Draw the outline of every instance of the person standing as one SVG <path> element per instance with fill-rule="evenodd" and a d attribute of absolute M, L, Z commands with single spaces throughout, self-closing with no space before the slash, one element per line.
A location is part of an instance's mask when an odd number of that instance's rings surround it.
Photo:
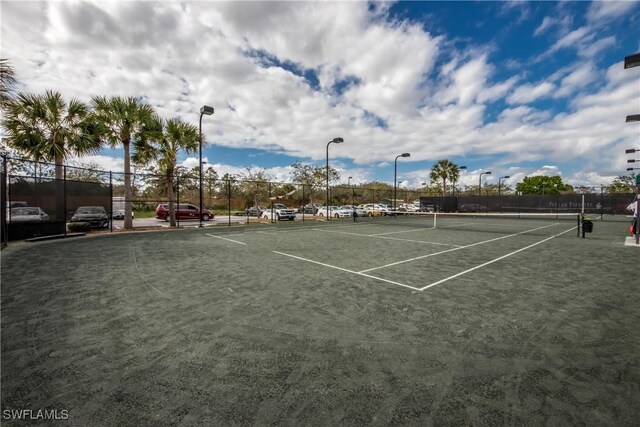
<path fill-rule="evenodd" d="M 627 206 L 626 210 L 629 211 L 633 212 L 633 216 L 632 223 L 630 227 L 631 234 L 636 234 L 636 227 L 638 227 L 638 210 L 637 208 L 638 204 L 638 200 L 640 200 L 640 195 L 638 195 L 634 201 Z"/>

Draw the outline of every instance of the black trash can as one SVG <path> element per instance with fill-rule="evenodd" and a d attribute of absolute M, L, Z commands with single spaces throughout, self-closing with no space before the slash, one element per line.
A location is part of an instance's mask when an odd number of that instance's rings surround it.
<path fill-rule="evenodd" d="M 584 232 L 589 233 L 593 232 L 593 222 L 589 219 L 584 219 L 582 224 Z"/>

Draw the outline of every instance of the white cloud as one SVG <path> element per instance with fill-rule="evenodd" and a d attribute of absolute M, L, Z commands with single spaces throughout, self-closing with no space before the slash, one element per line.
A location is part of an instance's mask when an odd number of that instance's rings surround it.
<path fill-rule="evenodd" d="M 555 42 L 549 50 L 550 54 L 564 48 L 569 48 L 589 42 L 593 40 L 594 36 L 590 28 L 586 27 L 581 27 L 572 31 L 565 35 Z"/>
<path fill-rule="evenodd" d="M 608 48 L 616 44 L 616 38 L 613 36 L 608 36 L 591 42 L 582 44 L 578 53 L 582 57 L 591 58 L 596 57 L 600 53 L 604 51 Z"/>
<path fill-rule="evenodd" d="M 637 0 L 627 0 L 623 1 L 594 1 L 590 3 L 589 9 L 587 15 L 587 20 L 598 23 L 602 21 L 606 22 L 626 15 L 635 8 L 637 8 L 638 4 Z"/>
<path fill-rule="evenodd" d="M 410 151 L 412 164 L 453 156 L 490 159 L 498 153 L 512 162 L 548 159 L 565 162 L 578 157 L 594 168 L 614 145 L 637 141 L 637 130 L 621 124 L 625 115 L 637 111 L 637 70 L 623 70 L 620 62 L 603 71 L 599 56 L 617 40 L 603 35 L 589 25 L 567 32 L 570 16 L 546 17 L 534 33 L 550 34 L 557 28 L 561 35 L 546 54 L 574 48 L 584 58 L 594 58 L 581 65 L 569 64 L 548 76 L 536 75 L 532 82 L 517 59 L 506 62 L 515 69 L 510 75 L 493 62 L 492 54 L 501 47 L 460 47 L 445 35 L 436 37 L 415 23 L 389 19 L 387 3 L 346 2 L 69 2 L 7 2 L 3 2 L 1 31 L 3 54 L 11 59 L 25 90 L 37 92 L 52 88 L 87 101 L 97 94 L 141 96 L 166 117 L 177 116 L 195 124 L 200 106 L 208 103 L 216 108 L 215 114 L 202 120 L 207 143 L 220 147 L 257 148 L 301 158 L 324 159 L 326 142 L 337 135 L 345 138 L 345 144 L 330 147 L 332 157 L 349 159 L 358 167 L 344 170 L 358 182 L 373 178 L 376 165 L 391 162 L 398 152 Z M 620 17 L 625 6 L 592 4 L 590 14 L 592 21 Z M 562 112 L 532 108 L 529 103 L 548 99 L 568 103 Z M 241 173 L 244 168 L 215 163 L 218 173 Z M 285 177 L 285 166 L 269 170 L 274 177 Z M 104 159 L 99 161 L 111 170 L 121 166 Z M 299 71 L 317 75 L 318 81 L 306 79 Z M 495 112 L 504 97 L 510 106 Z M 24 31 L 24 21 L 39 32 Z M 606 166 L 612 169 L 617 160 L 612 158 Z M 193 157 L 184 163 L 195 166 Z"/>
<path fill-rule="evenodd" d="M 577 90 L 589 86 L 598 76 L 594 66 L 592 63 L 587 63 L 580 66 L 562 79 L 558 89 L 554 94 L 555 97 L 565 97 L 575 92 Z"/>
<path fill-rule="evenodd" d="M 543 82 L 536 84 L 524 84 L 516 88 L 511 95 L 507 96 L 507 101 L 511 104 L 523 104 L 532 102 L 541 98 L 549 96 L 555 88 L 554 84 L 550 82 Z"/>
<path fill-rule="evenodd" d="M 543 19 L 543 20 L 539 26 L 538 26 L 534 32 L 534 36 L 537 36 L 545 32 L 553 26 L 555 26 L 557 22 L 557 19 L 552 17 L 546 16 Z"/>

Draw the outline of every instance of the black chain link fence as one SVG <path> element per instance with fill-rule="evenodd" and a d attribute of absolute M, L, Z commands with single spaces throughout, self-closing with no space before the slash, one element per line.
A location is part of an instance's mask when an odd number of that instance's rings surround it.
<path fill-rule="evenodd" d="M 0 217 L 3 247 L 9 241 L 57 235 L 69 235 L 71 222 L 84 222 L 78 213 L 84 208 L 93 207 L 104 212 L 104 218 L 91 223 L 95 231 L 108 232 L 124 229 L 125 206 L 130 205 L 133 217 L 132 228 L 154 228 L 167 227 L 172 223 L 166 213 L 157 213 L 158 206 L 175 207 L 175 226 L 197 226 L 199 221 L 200 183 L 197 172 L 189 171 L 171 177 L 134 171 L 130 175 L 131 189 L 129 198 L 125 193 L 125 173 L 65 166 L 57 168 L 53 164 L 12 158 L 3 158 L 1 168 L 2 203 L 5 207 Z M 432 196 L 423 191 L 400 188 L 395 189 L 376 184 L 365 186 L 334 186 L 329 188 L 329 205 L 383 204 L 400 209 L 404 204 L 417 204 L 424 210 L 448 212 L 505 212 L 578 213 L 584 206 L 586 214 L 599 215 L 624 215 L 635 194 L 609 194 L 599 187 L 591 194 L 566 194 L 537 196 L 497 195 L 461 195 L 446 197 Z M 275 223 L 279 219 L 283 205 L 294 212 L 296 221 L 315 221 L 318 207 L 326 204 L 327 193 L 325 185 L 314 186 L 308 184 L 244 180 L 230 175 L 222 179 L 207 171 L 203 177 L 202 203 L 204 209 L 214 218 L 207 218 L 206 224 L 247 226 L 267 222 Z M 25 216 L 24 206 L 35 215 Z"/>

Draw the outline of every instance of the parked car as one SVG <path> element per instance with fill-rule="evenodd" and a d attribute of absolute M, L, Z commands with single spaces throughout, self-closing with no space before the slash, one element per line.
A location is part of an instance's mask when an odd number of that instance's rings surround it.
<path fill-rule="evenodd" d="M 367 212 L 363 209 L 360 208 L 353 205 L 344 205 L 339 208 L 352 211 L 352 217 L 354 212 L 355 213 L 356 213 L 358 217 L 362 217 L 367 216 Z"/>
<path fill-rule="evenodd" d="M 7 218 L 7 222 L 40 222 L 49 220 L 49 216 L 39 207 L 12 207 Z"/>
<path fill-rule="evenodd" d="M 296 209 L 290 209 L 284 205 L 279 203 L 273 203 L 273 211 L 271 208 L 267 208 L 262 214 L 262 218 L 267 219 L 272 219 L 272 214 L 275 220 L 294 220 L 296 216 Z"/>
<path fill-rule="evenodd" d="M 123 209 L 117 209 L 112 212 L 112 219 L 124 219 L 125 215 L 125 210 Z M 135 212 L 133 210 L 132 212 L 132 218 L 136 217 L 135 216 Z"/>
<path fill-rule="evenodd" d="M 367 215 L 367 216 L 371 217 L 376 216 L 386 216 L 389 212 L 387 208 L 377 204 L 363 204 L 365 205 L 361 205 L 358 207 L 366 211 Z"/>
<path fill-rule="evenodd" d="M 105 228 L 109 226 L 109 219 L 106 211 L 104 207 L 100 206 L 82 206 L 77 208 L 74 214 L 71 219 L 71 222 L 85 222 L 90 223 L 91 227 L 98 228 Z"/>
<path fill-rule="evenodd" d="M 413 204 L 403 203 L 398 206 L 397 211 L 398 214 L 402 214 L 404 215 L 418 212 L 419 208 Z"/>
<path fill-rule="evenodd" d="M 204 222 L 214 218 L 214 213 L 204 208 L 201 213 L 197 206 L 190 204 L 175 204 L 175 213 L 176 219 L 183 220 L 198 220 L 201 218 Z M 156 219 L 170 221 L 169 204 L 159 204 L 156 209 Z"/>
<path fill-rule="evenodd" d="M 315 203 L 317 204 L 308 204 L 299 208 L 297 213 L 301 213 L 315 215 L 318 211 L 318 209 L 322 207 L 322 206 L 323 205 Z"/>
<path fill-rule="evenodd" d="M 327 215 L 327 214 L 332 217 L 339 218 L 352 217 L 354 211 L 347 209 L 343 209 L 337 206 L 329 206 L 327 207 L 321 207 L 318 211 L 317 216 L 323 217 Z"/>
<path fill-rule="evenodd" d="M 267 207 L 263 206 L 253 206 L 246 209 L 245 210 L 245 216 L 249 216 L 262 217 L 262 213 L 267 210 Z"/>

